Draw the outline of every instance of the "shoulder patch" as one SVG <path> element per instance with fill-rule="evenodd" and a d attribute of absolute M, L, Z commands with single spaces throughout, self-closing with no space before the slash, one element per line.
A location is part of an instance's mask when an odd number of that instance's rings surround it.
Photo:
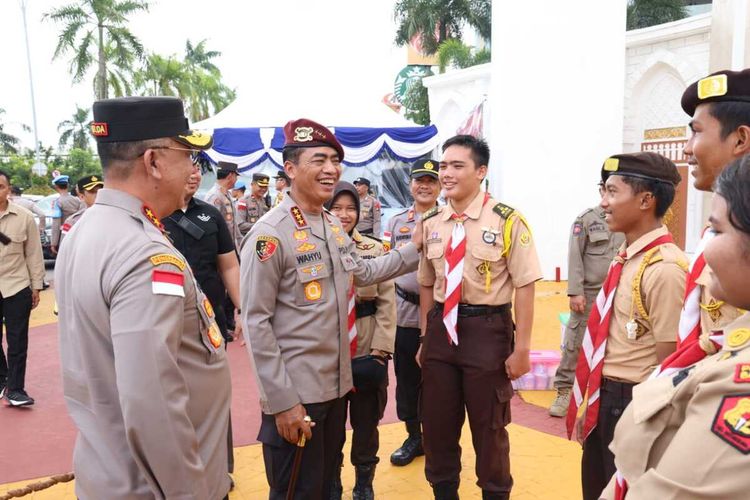
<path fill-rule="evenodd" d="M 740 394 L 731 396 L 723 396 L 712 425 L 712 432 L 723 441 L 744 455 L 750 454 L 750 394 Z"/>
<path fill-rule="evenodd" d="M 149 259 L 153 266 L 158 266 L 162 264 L 169 264 L 173 265 L 182 271 L 184 271 L 186 267 L 186 264 L 183 260 L 172 254 L 162 253 L 153 256 Z"/>
<path fill-rule="evenodd" d="M 593 208 L 588 208 L 575 217 L 578 219 L 581 219 L 589 213 L 593 211 Z"/>
<path fill-rule="evenodd" d="M 422 221 L 424 221 L 436 215 L 440 212 L 441 207 L 437 206 L 436 206 L 423 213 L 422 217 Z"/>
<path fill-rule="evenodd" d="M 493 207 L 493 211 L 502 217 L 508 219 L 516 210 L 509 206 L 502 203 L 498 203 Z"/>
<path fill-rule="evenodd" d="M 256 254 L 260 262 L 263 262 L 271 258 L 271 256 L 275 253 L 279 246 L 279 239 L 273 236 L 261 235 L 257 237 L 256 244 Z"/>

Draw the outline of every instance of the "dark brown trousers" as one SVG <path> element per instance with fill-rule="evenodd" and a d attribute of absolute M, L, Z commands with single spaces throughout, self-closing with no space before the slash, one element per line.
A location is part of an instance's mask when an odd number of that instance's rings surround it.
<path fill-rule="evenodd" d="M 426 457 L 426 478 L 432 485 L 447 482 L 458 483 L 461 466 L 461 450 L 459 440 L 466 413 L 468 414 L 476 460 L 477 485 L 484 491 L 494 493 L 509 493 L 513 483 L 510 470 L 508 433 L 505 428 L 510 421 L 510 403 L 512 388 L 503 364 L 512 351 L 514 329 L 510 311 L 474 317 L 459 317 L 457 326 L 459 343 L 453 346 L 449 341 L 440 310 L 434 309 L 428 313 L 426 335 L 423 339 L 421 413 L 423 429 L 423 444 Z"/>

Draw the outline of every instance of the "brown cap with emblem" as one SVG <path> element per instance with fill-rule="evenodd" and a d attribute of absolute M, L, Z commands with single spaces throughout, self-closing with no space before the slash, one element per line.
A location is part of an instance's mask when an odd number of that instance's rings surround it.
<path fill-rule="evenodd" d="M 268 187 L 269 183 L 269 176 L 265 174 L 259 173 L 255 173 L 252 177 L 252 182 L 257 184 L 258 186 L 263 187 Z"/>
<path fill-rule="evenodd" d="M 411 170 L 410 175 L 412 179 L 419 178 L 425 176 L 430 176 L 438 180 L 438 163 L 433 160 L 429 159 L 420 159 L 413 164 Z"/>
<path fill-rule="evenodd" d="M 131 142 L 162 138 L 170 138 L 192 149 L 206 150 L 212 146 L 212 138 L 210 134 L 190 130 L 184 111 L 182 100 L 174 97 L 123 97 L 96 101 L 93 105 L 93 121 L 90 126 L 92 134 L 98 143 L 123 142 Z"/>
<path fill-rule="evenodd" d="M 103 187 L 103 180 L 101 176 L 91 175 L 80 178 L 77 183 L 77 187 L 79 192 L 86 191 L 90 191 L 98 187 Z"/>
<path fill-rule="evenodd" d="M 693 116 L 698 105 L 710 102 L 750 102 L 750 68 L 738 71 L 723 70 L 712 74 L 688 86 L 683 95 L 681 101 L 682 108 L 688 115 Z"/>
<path fill-rule="evenodd" d="M 237 173 L 238 171 L 238 165 L 235 163 L 223 161 L 219 161 L 217 164 L 217 170 L 224 171 L 222 172 L 233 173 L 231 172 Z"/>
<path fill-rule="evenodd" d="M 622 154 L 614 155 L 605 160 L 601 170 L 601 175 L 602 181 L 606 181 L 610 175 L 619 175 L 639 178 L 647 180 L 670 183 L 676 186 L 682 180 L 675 164 L 667 158 L 659 154 L 651 152 L 635 152 L 637 153 Z"/>
<path fill-rule="evenodd" d="M 315 147 L 326 146 L 331 147 L 336 150 L 339 155 L 339 160 L 343 162 L 344 156 L 344 151 L 343 147 L 335 136 L 329 129 L 318 123 L 308 119 L 303 118 L 290 121 L 284 126 L 284 135 L 285 139 L 284 148 L 301 147 Z"/>

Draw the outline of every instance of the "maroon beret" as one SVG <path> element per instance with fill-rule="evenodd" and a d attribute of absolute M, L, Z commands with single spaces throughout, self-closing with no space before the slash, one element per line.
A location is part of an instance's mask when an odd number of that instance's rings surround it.
<path fill-rule="evenodd" d="M 693 116 L 698 105 L 709 102 L 750 102 L 750 68 L 740 71 L 722 70 L 712 74 L 688 86 L 681 99 L 681 106 L 688 115 Z"/>
<path fill-rule="evenodd" d="M 635 152 L 637 153 L 622 154 L 614 155 L 605 160 L 601 170 L 601 175 L 602 181 L 606 181 L 610 175 L 618 175 L 627 176 L 656 181 L 670 183 L 676 186 L 681 181 L 681 177 L 675 164 L 669 159 L 662 155 L 652 152 Z"/>
<path fill-rule="evenodd" d="M 327 146 L 335 149 L 338 153 L 340 162 L 344 160 L 344 149 L 333 133 L 326 127 L 309 119 L 301 118 L 300 119 L 289 121 L 284 127 L 284 135 L 285 139 L 284 148 L 290 147 L 314 147 Z"/>

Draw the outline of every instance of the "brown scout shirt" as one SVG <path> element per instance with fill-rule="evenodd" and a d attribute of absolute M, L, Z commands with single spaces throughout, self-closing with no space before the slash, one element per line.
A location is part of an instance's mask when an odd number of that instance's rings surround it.
<path fill-rule="evenodd" d="M 599 292 L 613 258 L 624 241 L 624 235 L 620 233 L 611 233 L 604 219 L 604 211 L 601 207 L 597 206 L 585 211 L 578 216 L 573 225 L 569 241 L 568 264 L 568 281 L 567 296 L 594 296 Z"/>
<path fill-rule="evenodd" d="M 353 273 L 355 286 L 366 286 L 417 269 L 418 255 L 415 245 L 408 245 L 379 258 L 366 260 L 360 258 L 352 241 L 346 234 L 337 218 L 329 214 L 313 215 L 302 212 L 289 195 L 256 224 L 243 242 L 241 253 L 241 293 L 243 329 L 253 361 L 263 413 L 274 414 L 287 410 L 300 403 L 319 403 L 342 397 L 352 389 L 352 381 L 348 334 L 348 293 Z"/>
<path fill-rule="evenodd" d="M 74 227 L 60 251 L 55 270 L 55 290 L 59 313 L 59 331 L 64 395 L 68 410 L 79 432 L 74 453 L 77 498 L 84 500 L 222 499 L 230 488 L 227 472 L 227 434 L 231 385 L 225 349 L 210 306 L 181 255 L 149 218 L 141 201 L 125 192 L 103 188 L 98 193 L 96 203 L 85 213 L 85 222 Z"/>
<path fill-rule="evenodd" d="M 460 302 L 475 305 L 500 305 L 512 302 L 513 291 L 543 278 L 533 238 L 529 228 L 519 213 L 480 192 L 464 212 L 469 217 L 464 223 L 467 244 L 463 272 L 462 297 Z M 445 206 L 436 207 L 423 215 L 424 248 L 420 262 L 418 277 L 420 285 L 433 288 L 434 300 L 443 304 L 445 295 L 445 261 L 444 254 L 455 223 L 450 217 L 455 213 L 450 203 Z"/>
<path fill-rule="evenodd" d="M 720 352 L 672 375 L 649 380 L 635 387 L 632 401 L 618 422 L 610 448 L 615 453 L 615 464 L 628 483 L 627 500 L 678 499 L 713 499 L 720 500 L 748 498 L 750 486 L 747 469 L 750 450 L 750 316 L 746 314 L 724 328 L 725 345 Z M 614 478 L 602 494 L 603 499 L 614 499 Z"/>
<path fill-rule="evenodd" d="M 263 198 L 258 199 L 252 196 L 252 194 L 248 194 L 242 198 L 237 203 L 237 223 L 239 231 L 243 236 L 247 234 L 255 223 L 266 213 L 270 210 Z"/>
<path fill-rule="evenodd" d="M 7 245 L 0 244 L 0 295 L 7 298 L 16 294 L 28 286 L 33 290 L 42 290 L 45 271 L 40 237 L 32 213 L 10 201 L 5 212 L 0 212 L 0 231 L 10 238 L 11 242 Z"/>
<path fill-rule="evenodd" d="M 360 200 L 360 217 L 356 229 L 361 232 L 364 231 L 370 231 L 375 237 L 380 237 L 381 231 L 381 205 L 379 201 L 372 196 L 368 194 L 365 198 Z"/>
<path fill-rule="evenodd" d="M 743 314 L 743 310 L 717 300 L 710 294 L 709 288 L 712 278 L 712 271 L 707 264 L 696 281 L 701 288 L 700 295 L 701 311 L 700 315 L 701 325 L 701 337 L 707 339 L 713 331 L 718 330 L 731 323 Z"/>
<path fill-rule="evenodd" d="M 376 349 L 390 354 L 394 352 L 396 329 L 396 312 L 395 289 L 393 279 L 364 287 L 356 287 L 357 302 L 374 300 L 377 307 L 376 314 L 356 319 L 357 339 L 357 349 L 354 357 L 359 357 L 369 355 L 371 350 Z M 376 238 L 366 235 L 360 235 L 355 228 L 351 238 L 355 243 L 356 252 L 362 260 L 367 260 L 382 256 L 386 253 L 383 244 Z"/>
<path fill-rule="evenodd" d="M 627 247 L 623 244 L 620 251 L 626 250 L 626 259 L 614 298 L 604 361 L 603 376 L 614 380 L 636 383 L 644 382 L 658 364 L 655 346 L 657 342 L 675 342 L 684 297 L 687 263 L 686 255 L 673 243 L 661 244 L 653 253 L 647 266 L 641 271 L 641 265 L 649 251 L 634 255 L 653 240 L 669 233 L 665 225 L 644 235 Z M 636 340 L 628 340 L 626 326 L 631 319 L 640 325 Z M 640 299 L 633 293 L 634 279 L 640 275 Z"/>

